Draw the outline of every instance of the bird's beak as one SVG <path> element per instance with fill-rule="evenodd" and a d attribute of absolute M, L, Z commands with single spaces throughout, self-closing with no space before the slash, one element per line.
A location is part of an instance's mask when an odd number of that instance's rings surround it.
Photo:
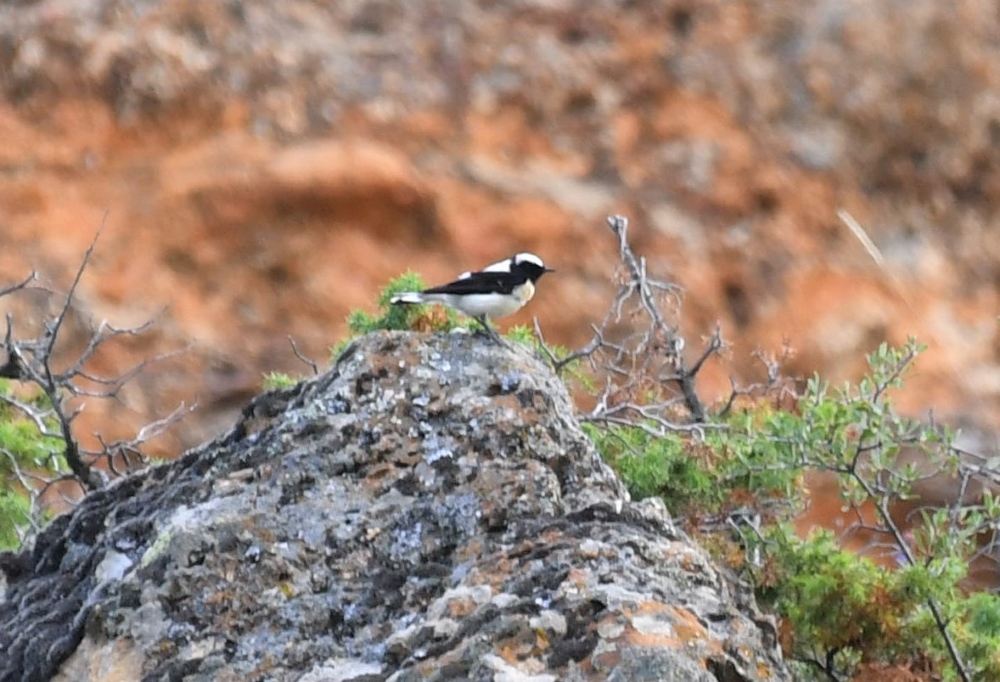
<path fill-rule="evenodd" d="M 556 270 L 551 268 L 545 267 L 544 270 L 544 272 L 556 272 Z"/>

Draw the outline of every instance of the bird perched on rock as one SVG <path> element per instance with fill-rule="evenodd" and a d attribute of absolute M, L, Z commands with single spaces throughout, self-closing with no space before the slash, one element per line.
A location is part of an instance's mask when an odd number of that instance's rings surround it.
<path fill-rule="evenodd" d="M 494 340 L 499 341 L 500 337 L 490 325 L 488 320 L 509 315 L 520 309 L 533 297 L 537 280 L 547 272 L 552 272 L 536 254 L 523 252 L 478 270 L 462 273 L 455 281 L 418 292 L 407 292 L 396 295 L 390 301 L 393 305 L 433 303 L 443 304 L 477 320 Z"/>

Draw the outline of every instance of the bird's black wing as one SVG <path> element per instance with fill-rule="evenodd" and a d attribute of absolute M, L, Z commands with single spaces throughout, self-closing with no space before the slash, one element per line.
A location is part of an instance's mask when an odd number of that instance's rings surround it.
<path fill-rule="evenodd" d="M 485 293 L 511 294 L 516 287 L 525 283 L 526 279 L 523 275 L 506 272 L 489 272 L 480 271 L 470 273 L 467 277 L 442 285 L 427 289 L 422 293 L 465 295 Z"/>

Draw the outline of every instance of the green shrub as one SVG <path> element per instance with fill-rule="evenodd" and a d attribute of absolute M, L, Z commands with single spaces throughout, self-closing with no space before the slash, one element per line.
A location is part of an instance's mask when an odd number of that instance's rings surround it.
<path fill-rule="evenodd" d="M 916 651 L 947 678 L 1000 679 L 1000 599 L 992 595 L 966 595 L 959 587 L 980 535 L 1000 520 L 1000 504 L 988 495 L 975 506 L 958 506 L 925 513 L 913 544 L 904 538 L 889 514 L 891 504 L 907 498 L 919 472 L 898 462 L 903 447 L 919 450 L 931 467 L 954 472 L 962 465 L 946 430 L 901 417 L 891 406 L 890 392 L 902 388 L 902 376 L 922 349 L 912 339 L 900 349 L 884 345 L 869 357 L 870 372 L 858 382 L 833 390 L 816 376 L 809 381 L 794 410 L 778 410 L 764 400 L 750 403 L 723 421 L 657 438 L 643 422 L 609 428 L 587 425 L 587 433 L 636 498 L 657 495 L 724 563 L 733 566 L 733 528 L 743 548 L 742 567 L 755 586 L 759 601 L 782 618 L 782 645 L 802 678 L 848 679 L 860 664 L 911 661 Z M 901 564 L 894 570 L 840 549 L 831 532 L 818 533 L 805 540 L 797 537 L 787 524 L 802 507 L 800 488 L 808 471 L 832 472 L 837 475 L 845 506 L 869 504 L 876 510 L 875 526 L 888 539 L 896 542 Z M 752 528 L 719 522 L 726 514 L 749 509 L 757 517 Z"/>
<path fill-rule="evenodd" d="M 389 302 L 396 294 L 424 290 L 426 286 L 422 278 L 411 270 L 390 281 L 380 292 L 376 302 L 379 314 L 372 314 L 362 310 L 353 310 L 348 317 L 348 337 L 331 349 L 331 357 L 335 361 L 353 338 L 378 330 L 406 330 L 417 329 L 427 331 L 447 331 L 460 327 L 468 327 L 470 321 L 465 321 L 457 312 L 444 306 L 415 304 L 407 305 L 393 305 Z"/>
<path fill-rule="evenodd" d="M 32 522 L 32 487 L 38 482 L 38 476 L 50 478 L 55 474 L 67 471 L 62 455 L 64 444 L 61 439 L 44 435 L 39 430 L 39 425 L 14 406 L 14 400 L 44 409 L 47 402 L 42 394 L 15 395 L 13 382 L 0 379 L 0 549 L 13 549 L 20 545 L 22 536 Z M 46 431 L 58 428 L 52 419 L 41 422 Z"/>
<path fill-rule="evenodd" d="M 352 311 L 348 318 L 348 329 L 352 337 L 358 336 L 377 330 L 405 330 L 421 328 L 431 331 L 446 331 L 461 325 L 459 314 L 447 307 L 417 304 L 413 305 L 393 305 L 389 302 L 396 295 L 407 292 L 420 291 L 427 287 L 419 274 L 409 271 L 391 280 L 381 291 L 377 299 L 377 306 L 380 314 L 376 316 L 359 310 Z"/>
<path fill-rule="evenodd" d="M 639 427 L 601 427 L 585 423 L 584 429 L 596 444 L 603 457 L 618 473 L 634 498 L 639 499 L 655 496 L 662 498 L 671 513 L 678 516 L 718 511 L 725 499 L 726 491 L 718 485 L 719 471 L 709 462 L 699 459 L 685 438 L 680 435 L 657 438 Z"/>
<path fill-rule="evenodd" d="M 267 373 L 264 377 L 262 384 L 263 390 L 268 391 L 278 389 L 288 388 L 295 385 L 301 381 L 301 377 L 295 377 L 286 373 L 276 371 Z"/>
<path fill-rule="evenodd" d="M 783 645 L 792 660 L 808 663 L 809 668 L 801 673 L 820 672 L 840 678 L 849 676 L 857 664 L 864 662 L 905 662 L 918 651 L 942 666 L 948 659 L 941 637 L 928 613 L 928 599 L 934 599 L 943 604 L 952 604 L 962 599 L 956 583 L 964 576 L 964 567 L 959 561 L 945 560 L 933 566 L 919 565 L 904 566 L 896 570 L 877 565 L 872 561 L 841 549 L 830 531 L 817 532 L 805 540 L 798 538 L 787 526 L 770 528 L 766 535 L 766 562 L 757 582 L 757 592 L 761 605 L 776 612 L 783 620 Z"/>
<path fill-rule="evenodd" d="M 618 426 L 602 427 L 585 423 L 585 429 L 605 459 L 620 475 L 633 496 L 638 499 L 654 496 L 661 497 L 672 514 L 680 517 L 714 515 L 732 511 L 745 505 L 773 507 L 773 502 L 790 500 L 801 481 L 802 470 L 789 462 L 787 449 L 771 440 L 758 437 L 759 412 L 744 412 L 732 416 L 727 423 L 706 429 L 702 441 L 680 432 L 660 438 L 641 426 Z"/>

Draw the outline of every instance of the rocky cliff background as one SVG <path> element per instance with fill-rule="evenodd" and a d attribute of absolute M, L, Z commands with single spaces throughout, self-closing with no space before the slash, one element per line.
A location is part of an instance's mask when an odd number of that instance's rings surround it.
<path fill-rule="evenodd" d="M 107 222 L 76 308 L 81 336 L 93 318 L 129 325 L 166 309 L 152 334 L 99 359 L 110 372 L 153 353 L 191 347 L 133 384 L 124 405 L 89 406 L 80 432 L 100 431 L 112 437 L 197 396 L 201 407 L 162 449 L 167 455 L 221 431 L 270 369 L 301 370 L 285 338 L 291 333 L 307 355 L 322 359 L 343 333 L 348 310 L 370 305 L 377 287 L 409 266 L 432 281 L 517 250 L 534 250 L 559 270 L 517 322 L 538 315 L 551 341 L 582 342 L 611 299 L 614 246 L 602 223 L 610 211 L 632 216 L 635 247 L 685 288 L 684 326 L 693 341 L 719 321 L 732 345 L 733 366 L 705 373 L 706 390 L 725 390 L 729 371 L 749 375 L 754 347 L 777 348 L 785 338 L 798 350 L 789 371 L 843 379 L 860 372 L 863 352 L 913 333 L 931 345 L 903 400 L 912 413 L 929 409 L 956 422 L 995 426 L 1000 409 L 1000 227 L 1000 18 L 992 1 L 721 1 L 307 2 L 163 0 L 24 0 L 0 4 L 0 280 L 11 280 L 36 267 L 53 284 L 65 287 L 99 225 Z M 844 207 L 862 222 L 886 258 L 880 267 L 835 216 Z M 18 315 L 23 324 L 47 304 L 40 291 Z"/>

